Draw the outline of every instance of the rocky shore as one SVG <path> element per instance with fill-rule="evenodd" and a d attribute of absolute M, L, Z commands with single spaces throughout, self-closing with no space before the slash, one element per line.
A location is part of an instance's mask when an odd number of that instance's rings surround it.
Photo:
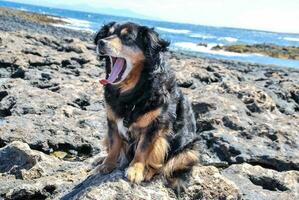
<path fill-rule="evenodd" d="M 273 44 L 258 44 L 250 45 L 242 44 L 238 44 L 236 45 L 220 46 L 218 45 L 212 48 L 212 50 L 223 50 L 231 52 L 242 53 L 254 53 L 272 57 L 277 58 L 295 60 L 299 60 L 299 47 L 291 46 L 280 46 Z"/>
<path fill-rule="evenodd" d="M 14 200 L 75 199 L 89 200 L 140 199 L 177 199 L 173 191 L 164 185 L 164 179 L 158 176 L 151 182 L 146 182 L 139 185 L 131 185 L 125 177 L 123 169 L 118 169 L 107 175 L 89 175 L 93 167 L 105 154 L 101 141 L 107 130 L 106 117 L 103 100 L 103 87 L 97 82 L 104 74 L 103 64 L 97 60 L 91 40 L 92 34 L 55 27 L 48 24 L 30 20 L 17 15 L 12 16 L 0 11 L 0 199 Z M 299 69 L 281 67 L 195 57 L 175 52 L 165 53 L 166 62 L 175 70 L 178 84 L 191 101 L 196 116 L 197 126 L 197 133 L 201 138 L 200 165 L 194 169 L 185 193 L 181 195 L 180 199 L 231 199 L 264 200 L 299 199 Z"/>

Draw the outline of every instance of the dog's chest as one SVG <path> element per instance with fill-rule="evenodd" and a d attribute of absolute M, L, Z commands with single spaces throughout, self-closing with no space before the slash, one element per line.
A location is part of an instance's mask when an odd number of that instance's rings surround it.
<path fill-rule="evenodd" d="M 117 123 L 117 126 L 119 134 L 123 137 L 128 140 L 129 138 L 128 132 L 128 128 L 124 126 L 124 119 L 122 118 L 123 119 L 118 119 L 116 123 Z"/>

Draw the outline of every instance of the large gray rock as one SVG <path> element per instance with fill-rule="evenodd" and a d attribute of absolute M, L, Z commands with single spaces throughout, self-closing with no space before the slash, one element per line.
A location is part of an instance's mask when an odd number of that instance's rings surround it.
<path fill-rule="evenodd" d="M 221 63 L 205 59 L 196 59 L 185 56 L 171 55 L 170 60 L 178 75 L 179 83 L 192 82 L 192 86 L 188 87 L 184 91 L 188 94 L 192 101 L 193 108 L 196 114 L 198 134 L 202 137 L 202 143 L 201 158 L 203 163 L 221 166 L 227 166 L 234 163 L 250 163 L 254 165 L 259 165 L 280 171 L 291 170 L 299 170 L 299 115 L 298 113 L 299 105 L 296 98 L 299 90 L 299 70 L 247 64 L 226 61 Z"/>
<path fill-rule="evenodd" d="M 1 94 L 0 110 L 1 124 L 0 129 L 1 133 L 0 140 L 4 143 L 8 143 L 15 140 L 20 140 L 29 144 L 31 148 L 37 149 L 47 153 L 55 151 L 64 151 L 85 157 L 99 152 L 100 147 L 99 142 L 99 137 L 105 133 L 106 126 L 105 113 L 100 111 L 104 111 L 102 96 L 102 87 L 97 83 L 98 77 L 103 71 L 99 66 L 93 51 L 87 50 L 86 43 L 77 40 L 58 39 L 52 36 L 32 35 L 28 36 L 26 32 L 12 35 L 8 33 L 1 34 L 3 41 L 3 45 L 6 45 L 5 52 L 1 52 L 0 69 L 5 68 L 6 72 L 1 74 L 0 90 Z M 62 53 L 58 51 L 58 46 L 64 44 L 73 45 L 79 47 L 82 51 L 79 56 L 76 52 L 69 51 Z M 10 78 L 20 66 L 24 71 L 23 76 Z M 14 46 L 15 42 L 24 49 Z"/>
<path fill-rule="evenodd" d="M 164 181 L 162 177 L 157 177 L 149 183 L 143 183 L 140 185 L 133 185 L 127 181 L 124 175 L 124 171 L 116 170 L 110 174 L 106 175 L 97 174 L 88 176 L 93 159 L 86 160 L 85 162 L 71 162 L 60 160 L 59 159 L 31 149 L 26 143 L 16 141 L 0 149 L 0 197 L 13 200 L 20 199 L 62 199 L 66 200 L 77 199 L 109 199 L 138 199 L 142 198 L 147 199 L 176 199 L 176 196 L 172 190 L 164 185 Z M 220 174 L 218 169 L 212 166 L 198 166 L 193 169 L 190 179 L 186 187 L 186 193 L 182 194 L 182 198 L 187 199 L 240 199 L 240 192 L 235 184 Z"/>
<path fill-rule="evenodd" d="M 52 199 L 59 193 L 63 192 L 73 185 L 74 181 L 78 181 L 86 176 L 87 176 L 87 164 L 81 165 L 84 163 L 78 162 L 72 162 L 62 161 L 57 158 L 46 155 L 38 151 L 31 150 L 29 146 L 25 143 L 15 141 L 10 144 L 0 149 L 0 197 L 7 199 Z"/>
<path fill-rule="evenodd" d="M 278 172 L 274 170 L 265 169 L 259 166 L 254 166 L 247 164 L 241 164 L 239 165 L 233 165 L 226 169 L 222 171 L 222 175 L 231 180 L 240 188 L 244 200 L 264 200 L 285 199 L 294 200 L 299 198 L 299 185 L 298 181 L 299 177 L 299 172 L 297 171 Z"/>

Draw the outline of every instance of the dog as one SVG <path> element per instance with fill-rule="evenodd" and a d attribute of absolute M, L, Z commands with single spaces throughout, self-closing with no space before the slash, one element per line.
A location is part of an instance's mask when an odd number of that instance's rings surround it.
<path fill-rule="evenodd" d="M 197 148 L 197 141 L 195 119 L 190 103 L 177 86 L 175 76 L 172 70 L 163 60 L 163 52 L 167 51 L 170 43 L 162 38 L 154 29 L 129 22 L 123 23 L 110 22 L 106 24 L 95 34 L 94 41 L 99 58 L 105 60 L 106 77 L 99 82 L 104 85 L 104 96 L 107 115 L 108 132 L 105 139 L 108 154 L 101 165 L 97 166 L 96 171 L 105 174 L 109 173 L 117 167 L 123 165 L 127 165 L 126 175 L 129 181 L 137 184 L 143 181 L 149 181 L 157 174 L 163 174 L 171 187 L 177 190 L 182 187 L 183 183 L 193 166 L 197 164 L 199 160 Z"/>

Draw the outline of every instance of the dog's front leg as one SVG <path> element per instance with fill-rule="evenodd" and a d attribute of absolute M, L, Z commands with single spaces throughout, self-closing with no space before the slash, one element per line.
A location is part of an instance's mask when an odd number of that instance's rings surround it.
<path fill-rule="evenodd" d="M 122 146 L 122 140 L 119 135 L 118 131 L 117 126 L 114 122 L 108 119 L 108 134 L 106 140 L 107 149 L 108 153 L 107 157 L 105 158 L 103 162 L 97 169 L 98 172 L 105 174 L 109 173 L 114 169 L 115 169 L 120 153 Z"/>
<path fill-rule="evenodd" d="M 166 153 L 167 155 L 168 144 L 164 137 L 165 131 L 160 130 L 156 127 L 150 126 L 141 134 L 135 153 L 134 157 L 130 164 L 129 168 L 127 170 L 127 177 L 131 182 L 135 183 L 139 183 L 146 179 L 146 180 L 150 180 L 153 175 L 157 172 L 158 168 L 162 167 Z M 151 169 L 149 172 L 149 168 Z"/>
<path fill-rule="evenodd" d="M 131 182 L 135 183 L 139 183 L 143 181 L 144 179 L 144 173 L 146 161 L 146 159 L 150 151 L 150 144 L 146 141 L 148 137 L 146 137 L 146 133 L 143 133 L 141 136 L 136 149 L 134 157 L 130 164 L 129 168 L 127 170 L 127 177 Z"/>
<path fill-rule="evenodd" d="M 134 183 L 138 183 L 142 182 L 146 178 L 148 181 L 155 173 L 153 172 L 149 173 L 145 173 L 149 164 L 152 168 L 153 164 L 156 166 L 162 164 L 164 156 L 166 152 L 161 152 L 161 158 L 159 154 L 157 159 L 155 146 L 159 145 L 160 139 L 162 137 L 163 129 L 163 125 L 156 120 L 161 113 L 161 108 L 158 108 L 143 115 L 143 116 L 139 117 L 137 121 L 132 124 L 132 131 L 137 130 L 140 132 L 136 135 L 140 135 L 133 159 L 130 164 L 129 168 L 127 170 L 127 177 L 130 181 Z"/>

